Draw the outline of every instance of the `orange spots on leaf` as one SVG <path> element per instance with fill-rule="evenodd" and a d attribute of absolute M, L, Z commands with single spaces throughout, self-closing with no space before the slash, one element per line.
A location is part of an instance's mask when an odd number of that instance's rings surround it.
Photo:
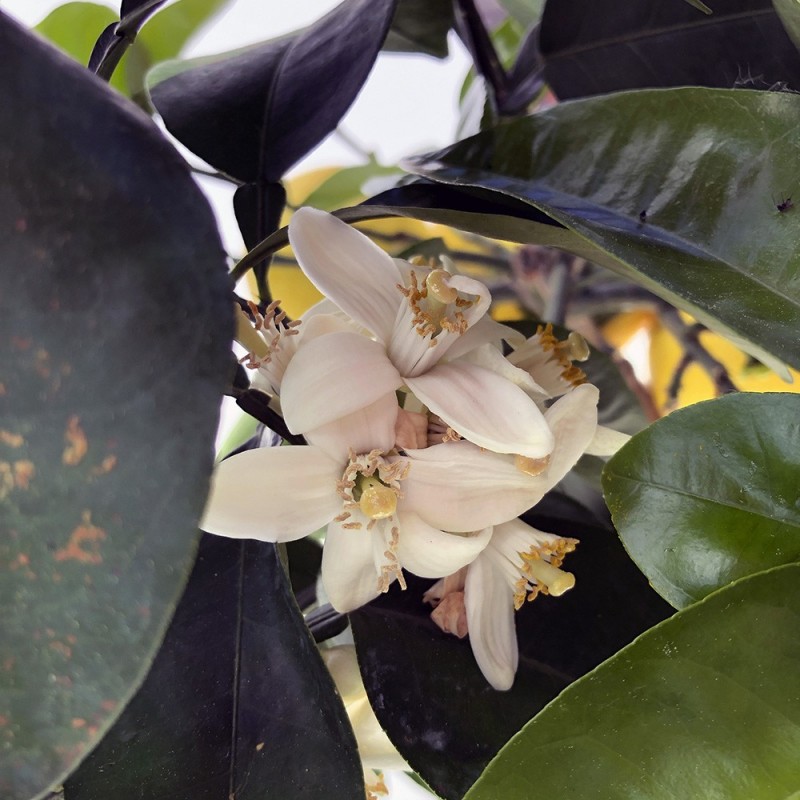
<path fill-rule="evenodd" d="M 16 219 L 14 223 L 14 227 L 15 231 L 19 233 L 25 233 L 28 227 L 27 219 L 21 217 Z"/>
<path fill-rule="evenodd" d="M 91 524 L 91 514 L 88 510 L 83 512 L 82 522 L 72 532 L 66 546 L 58 550 L 54 555 L 56 561 L 74 560 L 86 564 L 100 564 L 104 559 L 99 551 L 100 543 L 106 539 L 107 534 L 103 529 Z"/>
<path fill-rule="evenodd" d="M 106 457 L 101 463 L 102 464 L 96 466 L 91 469 L 91 474 L 94 476 L 99 476 L 111 472 L 117 464 L 117 456 L 112 454 Z"/>
<path fill-rule="evenodd" d="M 70 659 L 72 655 L 72 648 L 63 642 L 57 640 L 49 643 L 49 648 L 57 652 L 65 657 L 65 658 Z"/>
<path fill-rule="evenodd" d="M 0 429 L 0 442 L 13 448 L 18 448 L 24 444 L 24 438 L 22 435 L 13 433 L 5 429 Z"/>
<path fill-rule="evenodd" d="M 33 340 L 29 338 L 25 338 L 17 336 L 12 336 L 11 343 L 12 348 L 19 351 L 26 351 L 30 349 L 33 343 Z"/>
<path fill-rule="evenodd" d="M 6 716 L 2 714 L 0 714 L 0 727 L 8 725 L 9 721 L 10 721 L 9 717 Z"/>
<path fill-rule="evenodd" d="M 74 466 L 80 463 L 86 454 L 88 447 L 88 442 L 77 415 L 73 415 L 68 422 L 64 437 L 67 444 L 62 455 L 62 461 L 65 465 Z"/>
<path fill-rule="evenodd" d="M 71 725 L 73 729 L 77 729 L 85 727 L 87 723 L 85 719 L 79 718 L 73 718 L 71 721 Z"/>
<path fill-rule="evenodd" d="M 101 709 L 107 712 L 113 711 L 117 706 L 117 701 L 106 699 L 101 702 Z"/>
<path fill-rule="evenodd" d="M 14 462 L 13 466 L 14 478 L 14 483 L 17 489 L 28 489 L 31 481 L 34 476 L 36 471 L 34 463 L 29 460 L 19 460 Z"/>

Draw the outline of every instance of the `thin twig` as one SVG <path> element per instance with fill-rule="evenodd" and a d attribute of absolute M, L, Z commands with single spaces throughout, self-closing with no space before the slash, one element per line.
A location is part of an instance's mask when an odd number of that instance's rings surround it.
<path fill-rule="evenodd" d="M 714 383 L 718 394 L 725 394 L 738 391 L 724 365 L 712 356 L 700 342 L 699 335 L 705 330 L 704 326 L 698 324 L 690 325 L 684 323 L 677 310 L 663 302 L 661 314 L 662 323 L 676 338 L 686 354 L 707 372 Z"/>

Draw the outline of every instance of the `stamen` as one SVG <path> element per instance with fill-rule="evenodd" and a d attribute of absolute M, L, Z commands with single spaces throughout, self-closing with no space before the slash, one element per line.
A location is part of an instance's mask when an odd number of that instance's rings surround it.
<path fill-rule="evenodd" d="M 569 346 L 568 351 L 569 358 L 574 361 L 584 362 L 590 357 L 590 351 L 588 345 L 585 339 L 580 333 L 573 331 L 568 336 L 567 342 Z"/>
<path fill-rule="evenodd" d="M 551 455 L 536 459 L 517 454 L 514 461 L 515 467 L 523 473 L 534 477 L 543 473 L 549 465 L 551 459 Z"/>

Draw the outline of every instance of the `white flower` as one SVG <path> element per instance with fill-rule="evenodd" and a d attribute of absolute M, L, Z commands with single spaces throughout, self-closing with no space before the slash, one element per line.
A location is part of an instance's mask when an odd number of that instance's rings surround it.
<path fill-rule="evenodd" d="M 489 545 L 460 572 L 438 582 L 426 595 L 426 600 L 444 604 L 442 610 L 434 612 L 433 619 L 443 630 L 461 636 L 468 632 L 472 649 L 479 667 L 491 685 L 500 690 L 511 688 L 517 667 L 518 653 L 513 614 L 527 596 L 531 600 L 539 591 L 557 595 L 571 588 L 575 579 L 558 569 L 565 554 L 574 548 L 576 541 L 535 530 L 514 517 L 526 510 L 520 507 L 515 514 L 499 518 L 492 518 L 491 507 L 492 497 L 501 498 L 506 513 L 513 508 L 514 473 L 532 489 L 529 505 L 534 505 L 564 477 L 595 438 L 598 390 L 590 384 L 581 384 L 560 398 L 544 414 L 555 436 L 555 445 L 551 458 L 538 462 L 509 464 L 496 454 L 479 454 L 491 464 L 490 484 L 495 491 L 482 493 L 478 487 L 456 509 L 424 508 L 426 522 L 433 525 L 445 522 L 462 526 L 473 520 L 474 527 L 493 526 Z M 426 506 L 421 493 L 436 493 L 435 476 L 431 474 L 409 493 L 408 500 Z M 468 443 L 456 443 L 439 447 L 469 447 Z M 417 454 L 436 453 L 435 447 Z M 521 472 L 520 466 L 528 468 L 528 474 Z"/>
<path fill-rule="evenodd" d="M 457 357 L 482 344 L 496 340 L 505 329 L 485 316 L 491 299 L 486 286 L 470 278 L 396 262 L 361 233 L 325 212 L 303 207 L 295 213 L 289 227 L 290 241 L 301 267 L 316 287 L 374 339 L 352 330 L 342 330 L 312 339 L 299 348 L 284 373 L 281 391 L 287 425 L 294 433 L 302 433 L 351 413 L 404 386 L 463 437 L 481 447 L 500 453 L 518 454 L 531 459 L 545 458 L 553 448 L 553 437 L 538 407 L 515 382 L 495 371 Z M 324 388 L 334 382 L 343 387 L 333 398 Z"/>
<path fill-rule="evenodd" d="M 518 664 L 518 646 L 513 612 L 541 593 L 559 596 L 573 587 L 576 581 L 573 575 L 560 569 L 564 556 L 576 548 L 577 540 L 542 532 L 517 519 L 494 528 L 489 545 L 470 565 L 446 579 L 441 580 L 425 593 L 424 600 L 437 605 L 431 618 L 444 630 L 462 637 L 468 632 L 476 662 L 489 683 L 497 690 L 508 690 L 513 684 Z"/>
<path fill-rule="evenodd" d="M 213 475 L 211 491 L 201 528 L 209 532 L 233 537 L 278 542 L 299 539 L 327 525 L 321 576 L 329 599 L 335 608 L 344 613 L 365 604 L 398 578 L 403 586 L 402 567 L 424 577 L 436 577 L 453 571 L 470 562 L 487 543 L 489 531 L 467 536 L 445 533 L 425 522 L 416 503 L 403 497 L 408 490 L 417 495 L 414 458 L 393 454 L 398 406 L 394 394 L 386 394 L 359 411 L 306 433 L 309 446 L 261 448 L 244 452 L 220 462 Z M 458 504 L 458 498 L 470 490 L 470 484 L 455 477 L 448 484 L 447 502 Z M 427 495 L 419 495 L 423 504 L 432 501 Z M 430 470 L 420 476 L 427 480 Z"/>

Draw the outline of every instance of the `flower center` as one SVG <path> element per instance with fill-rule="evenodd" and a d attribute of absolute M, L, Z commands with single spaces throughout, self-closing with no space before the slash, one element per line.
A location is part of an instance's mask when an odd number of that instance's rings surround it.
<path fill-rule="evenodd" d="M 475 301 L 462 296 L 457 289 L 450 285 L 451 276 L 446 270 L 438 268 L 430 271 L 421 284 L 414 269 L 410 274 L 410 285 L 405 287 L 398 284 L 398 288 L 407 299 L 413 316 L 413 327 L 421 337 L 431 337 L 430 344 L 431 348 L 437 344 L 435 337 L 443 331 L 451 332 L 461 335 L 467 331 L 469 324 L 464 314 L 464 310 L 472 306 Z"/>
<path fill-rule="evenodd" d="M 514 606 L 517 611 L 525 602 L 534 600 L 539 593 L 560 596 L 575 586 L 575 575 L 559 569 L 567 553 L 574 551 L 578 541 L 570 538 L 553 537 L 547 541 L 534 544 L 526 551 L 517 553 L 521 562 L 514 565 L 518 577 L 514 582 Z"/>
<path fill-rule="evenodd" d="M 360 492 L 358 503 L 360 509 L 364 515 L 373 520 L 390 518 L 395 512 L 397 507 L 398 491 L 385 484 L 379 479 L 373 476 L 360 475 L 354 488 L 354 497 Z"/>
<path fill-rule="evenodd" d="M 571 332 L 566 341 L 559 341 L 553 333 L 552 325 L 548 323 L 546 326 L 539 326 L 536 333 L 542 350 L 549 355 L 551 359 L 559 365 L 562 379 L 573 386 L 578 386 L 586 381 L 586 375 L 582 370 L 574 365 L 573 361 L 583 362 L 589 358 L 590 352 L 585 338 L 575 331 Z"/>

